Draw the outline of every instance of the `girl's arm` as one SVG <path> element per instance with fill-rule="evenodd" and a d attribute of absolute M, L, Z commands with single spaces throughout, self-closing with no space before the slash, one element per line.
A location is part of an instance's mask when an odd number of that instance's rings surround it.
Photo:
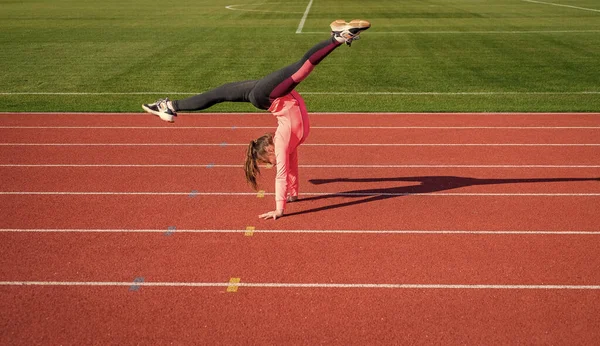
<path fill-rule="evenodd" d="M 285 208 L 287 198 L 288 186 L 287 181 L 289 169 L 289 156 L 287 152 L 287 146 L 281 145 L 278 147 L 279 143 L 275 143 L 275 150 L 276 162 L 277 170 L 275 180 L 275 194 L 276 210 L 281 212 L 282 216 Z"/>
<path fill-rule="evenodd" d="M 283 126 L 281 121 L 273 139 L 274 143 L 277 171 L 275 181 L 275 196 L 276 210 L 260 215 L 259 218 L 267 219 L 271 218 L 275 219 L 279 217 L 283 216 L 286 203 L 287 191 L 287 180 L 289 168 L 289 154 L 288 152 L 291 129 L 289 126 Z"/>
<path fill-rule="evenodd" d="M 299 189 L 299 178 L 298 161 L 297 148 L 289 154 L 288 168 L 287 181 L 287 201 L 293 201 L 297 200 Z"/>

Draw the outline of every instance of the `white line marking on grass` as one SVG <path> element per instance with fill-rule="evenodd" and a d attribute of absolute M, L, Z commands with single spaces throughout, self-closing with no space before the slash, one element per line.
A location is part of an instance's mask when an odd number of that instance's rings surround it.
<path fill-rule="evenodd" d="M 595 197 L 600 196 L 600 193 L 396 193 L 368 192 L 314 193 L 302 193 L 303 196 L 319 196 L 342 197 L 356 197 L 387 196 L 391 197 L 398 196 L 440 196 L 444 197 L 453 196 L 512 196 L 551 197 Z M 0 195 L 57 195 L 61 196 L 76 195 L 88 196 L 92 195 L 117 196 L 123 195 L 162 196 L 176 196 L 183 195 L 188 196 L 190 192 L 82 192 L 71 192 L 49 191 L 45 192 L 27 191 L 10 191 L 6 192 L 0 192 Z M 256 197 L 256 193 L 234 192 L 198 192 L 195 196 L 249 196 Z M 264 195 L 274 196 L 274 193 L 264 193 Z"/>
<path fill-rule="evenodd" d="M 367 35 L 374 35 L 405 34 L 542 34 L 565 33 L 599 33 L 600 30 L 522 30 L 520 31 L 372 31 L 374 32 L 369 31 Z M 301 34 L 314 34 L 323 35 L 327 32 L 304 32 Z"/>
<path fill-rule="evenodd" d="M 402 96 L 432 96 L 430 95 L 449 96 L 471 95 L 475 96 L 498 95 L 593 95 L 600 94 L 600 91 L 585 91 L 563 92 L 485 92 L 396 92 L 392 91 L 370 92 L 356 92 L 342 91 L 320 92 L 311 92 L 307 91 L 300 94 L 305 95 L 367 95 Z M 0 95 L 14 96 L 21 95 L 80 96 L 117 95 L 171 95 L 195 95 L 199 92 L 163 92 L 149 91 L 147 92 L 0 92 Z"/>
<path fill-rule="evenodd" d="M 430 164 L 382 165 L 309 165 L 299 165 L 300 168 L 319 168 L 362 169 L 382 168 L 386 169 L 391 168 L 391 169 L 404 168 L 402 169 L 413 168 L 486 168 L 497 169 L 501 168 L 520 169 L 538 168 L 542 169 L 553 168 L 565 169 L 578 168 L 600 168 L 600 165 L 470 165 Z M 170 168 L 240 168 L 244 165 L 234 164 L 0 164 L 0 167 L 63 167 L 100 168 L 104 167 L 113 168 Z M 265 166 L 260 167 L 265 169 Z"/>
<path fill-rule="evenodd" d="M 393 234 L 435 234 L 458 235 L 543 235 L 600 235 L 600 231 L 478 231 L 456 230 L 318 230 L 280 229 L 272 229 L 270 230 L 254 230 L 254 233 L 273 233 L 271 234 L 284 233 L 313 234 L 378 234 L 382 235 Z M 9 233 L 164 233 L 165 229 L 0 229 L 0 232 Z M 232 233 L 244 233 L 248 230 L 224 229 L 184 229 L 176 231 L 179 233 L 221 233 L 225 234 Z"/>
<path fill-rule="evenodd" d="M 554 116 L 575 116 L 588 115 L 599 116 L 600 112 L 535 112 L 531 111 L 495 112 L 409 112 L 369 112 L 365 111 L 359 112 L 316 112 L 310 112 L 311 115 L 322 116 L 331 115 L 335 116 L 360 115 L 370 116 L 377 115 L 383 115 L 436 116 L 461 115 L 477 116 L 504 115 L 510 115 L 537 116 L 541 115 Z M 140 116 L 150 116 L 145 112 L 44 112 L 4 111 L 0 111 L 0 115 L 38 116 L 53 115 L 64 115 L 71 116 L 75 115 L 95 117 L 104 115 L 117 116 L 115 115 Z M 267 116 L 272 116 L 269 112 L 260 110 L 252 112 L 185 112 L 181 114 L 193 115 L 228 116 L 252 116 L 256 115 Z M 164 125 L 167 127 L 184 127 L 182 126 Z M 600 93 L 600 91 L 594 93 Z"/>
<path fill-rule="evenodd" d="M 313 0 L 310 0 L 307 6 L 302 18 L 296 31 L 297 35 L 298 33 L 302 33 L 302 30 L 304 26 L 306 19 L 310 11 L 311 5 L 312 7 Z"/>
<path fill-rule="evenodd" d="M 600 12 L 600 10 L 574 6 L 561 4 L 548 2 L 539 1 L 531 0 L 521 0 L 523 1 L 533 3 L 549 5 L 563 7 L 571 8 L 576 9 L 583 10 L 587 11 Z"/>
<path fill-rule="evenodd" d="M 590 95 L 600 94 L 600 91 L 563 92 L 390 92 L 385 91 L 381 92 L 351 92 L 351 95 L 371 95 L 410 96 L 410 95 L 423 96 L 437 95 L 442 96 L 454 96 L 469 95 L 476 96 L 499 95 L 581 95 L 592 94 Z M 334 92 L 302 92 L 303 95 L 348 95 L 350 92 L 346 91 L 340 92 L 332 91 Z"/>
<path fill-rule="evenodd" d="M 349 146 L 370 147 L 417 147 L 426 146 L 443 147 L 454 146 L 465 147 L 474 146 L 493 147 L 497 146 L 504 147 L 570 147 L 588 146 L 592 147 L 600 145 L 595 143 L 322 143 L 320 144 L 314 143 L 303 144 L 304 148 L 308 146 L 315 147 Z M 241 143 L 149 143 L 0 143 L 0 146 L 59 146 L 63 147 L 73 146 L 77 147 L 112 146 L 114 147 L 123 146 L 192 146 L 202 147 L 207 146 L 220 146 L 224 147 L 233 146 L 247 146 L 247 144 Z"/>
<path fill-rule="evenodd" d="M 367 289 L 476 289 L 481 290 L 485 289 L 504 290 L 600 290 L 600 285 L 522 285 L 480 284 L 358 284 L 336 283 L 256 283 L 242 282 L 238 283 L 222 282 L 151 282 L 146 281 L 135 283 L 136 286 L 145 287 L 228 287 L 233 286 L 251 288 L 326 288 Z M 92 282 L 56 281 L 0 281 L 0 286 L 131 286 L 133 282 Z"/>
<path fill-rule="evenodd" d="M 267 13 L 281 13 L 292 14 L 301 13 L 303 12 L 285 11 L 261 10 L 247 9 L 244 9 L 236 8 L 241 6 L 256 5 L 263 5 L 266 3 L 258 3 L 256 4 L 245 4 L 231 5 L 225 6 L 226 9 L 236 11 L 252 12 Z M 280 3 L 268 3 L 271 4 L 282 4 Z"/>
<path fill-rule="evenodd" d="M 189 95 L 199 94 L 198 93 L 192 92 L 163 92 L 149 91 L 147 92 L 0 92 L 0 95 L 44 95 L 73 96 L 100 95 L 162 95 L 164 94 Z"/>

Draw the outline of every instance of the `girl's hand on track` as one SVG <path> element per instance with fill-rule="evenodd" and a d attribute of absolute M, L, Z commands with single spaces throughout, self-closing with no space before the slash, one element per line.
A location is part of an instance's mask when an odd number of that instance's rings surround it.
<path fill-rule="evenodd" d="M 276 211 L 272 211 L 259 215 L 259 218 L 266 219 L 264 220 L 272 218 L 275 220 L 279 217 L 282 217 L 283 215 L 283 211 L 281 210 L 274 210 Z"/>

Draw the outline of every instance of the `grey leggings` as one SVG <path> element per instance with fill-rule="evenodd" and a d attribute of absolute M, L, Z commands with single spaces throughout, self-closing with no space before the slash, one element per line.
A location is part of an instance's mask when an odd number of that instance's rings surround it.
<path fill-rule="evenodd" d="M 203 93 L 181 100 L 175 100 L 171 103 L 176 111 L 192 111 L 205 109 L 222 102 L 249 102 L 259 109 L 268 109 L 274 100 L 287 94 L 293 90 L 313 69 L 302 68 L 308 60 L 312 65 L 316 65 L 341 44 L 332 37 L 315 45 L 298 61 L 272 73 L 259 80 L 252 80 L 229 83 Z M 293 74 L 295 78 L 291 78 Z"/>

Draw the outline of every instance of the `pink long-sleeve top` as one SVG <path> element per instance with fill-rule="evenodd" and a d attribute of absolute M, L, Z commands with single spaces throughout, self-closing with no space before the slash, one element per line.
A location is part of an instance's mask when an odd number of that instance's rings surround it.
<path fill-rule="evenodd" d="M 288 195 L 293 196 L 298 196 L 298 162 L 297 147 L 304 142 L 308 135 L 310 128 L 307 110 L 304 102 L 300 95 L 294 90 L 288 94 L 275 100 L 269 109 L 272 114 L 277 117 L 278 126 L 274 136 L 274 145 L 277 170 L 275 182 L 275 197 L 277 210 L 285 210 L 286 201 Z"/>

